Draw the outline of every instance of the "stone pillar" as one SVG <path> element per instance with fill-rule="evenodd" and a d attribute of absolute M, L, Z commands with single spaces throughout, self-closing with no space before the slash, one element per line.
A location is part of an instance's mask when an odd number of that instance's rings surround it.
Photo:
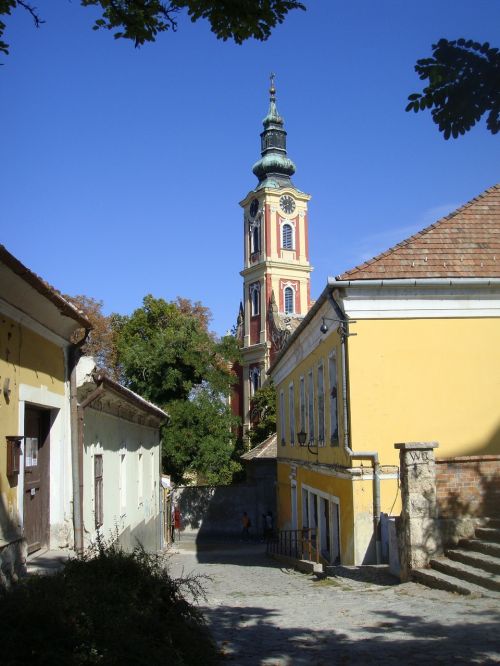
<path fill-rule="evenodd" d="M 401 574 L 401 581 L 410 580 L 411 570 L 428 566 L 430 558 L 442 554 L 442 548 L 437 517 L 437 495 L 436 490 L 434 449 L 438 447 L 438 442 L 409 442 L 394 444 L 395 448 L 400 450 L 400 476 L 402 503 L 402 512 L 399 527 Z"/>

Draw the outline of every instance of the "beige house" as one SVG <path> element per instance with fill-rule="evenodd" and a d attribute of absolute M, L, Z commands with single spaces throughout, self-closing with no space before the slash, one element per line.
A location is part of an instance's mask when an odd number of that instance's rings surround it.
<path fill-rule="evenodd" d="M 0 582 L 7 582 L 23 570 L 26 554 L 44 548 L 68 547 L 74 544 L 72 443 L 71 430 L 71 380 L 76 347 L 73 343 L 76 337 L 83 341 L 85 331 L 91 328 L 90 322 L 54 290 L 0 245 L 0 553 Z"/>

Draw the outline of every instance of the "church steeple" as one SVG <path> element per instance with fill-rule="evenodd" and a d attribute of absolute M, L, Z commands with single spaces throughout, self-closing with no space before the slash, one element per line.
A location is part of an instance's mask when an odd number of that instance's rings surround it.
<path fill-rule="evenodd" d="M 290 178 L 295 172 L 295 164 L 287 157 L 286 146 L 286 132 L 284 128 L 284 121 L 277 110 L 276 103 L 275 75 L 271 74 L 269 111 L 263 120 L 264 130 L 261 134 L 261 158 L 253 167 L 253 172 L 259 180 L 257 190 L 264 188 L 280 188 L 293 185 Z"/>

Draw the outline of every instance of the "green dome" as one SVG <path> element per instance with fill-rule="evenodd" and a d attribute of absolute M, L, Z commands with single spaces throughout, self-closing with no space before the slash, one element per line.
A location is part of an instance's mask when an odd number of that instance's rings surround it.
<path fill-rule="evenodd" d="M 292 185 L 290 178 L 295 172 L 296 168 L 292 160 L 287 157 L 286 144 L 286 132 L 284 128 L 284 120 L 279 114 L 276 105 L 276 91 L 274 85 L 274 75 L 271 75 L 270 102 L 268 113 L 263 120 L 264 130 L 261 134 L 261 159 L 255 163 L 252 170 L 260 182 L 256 189 L 266 187 L 279 188 Z"/>

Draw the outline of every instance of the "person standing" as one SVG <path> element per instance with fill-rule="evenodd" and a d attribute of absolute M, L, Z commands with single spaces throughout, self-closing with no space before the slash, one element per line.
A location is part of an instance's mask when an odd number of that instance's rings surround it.
<path fill-rule="evenodd" d="M 242 538 L 244 541 L 248 541 L 250 537 L 250 533 L 249 531 L 251 526 L 251 522 L 248 516 L 247 512 L 244 511 L 242 517 L 241 521 L 242 523 Z"/>

